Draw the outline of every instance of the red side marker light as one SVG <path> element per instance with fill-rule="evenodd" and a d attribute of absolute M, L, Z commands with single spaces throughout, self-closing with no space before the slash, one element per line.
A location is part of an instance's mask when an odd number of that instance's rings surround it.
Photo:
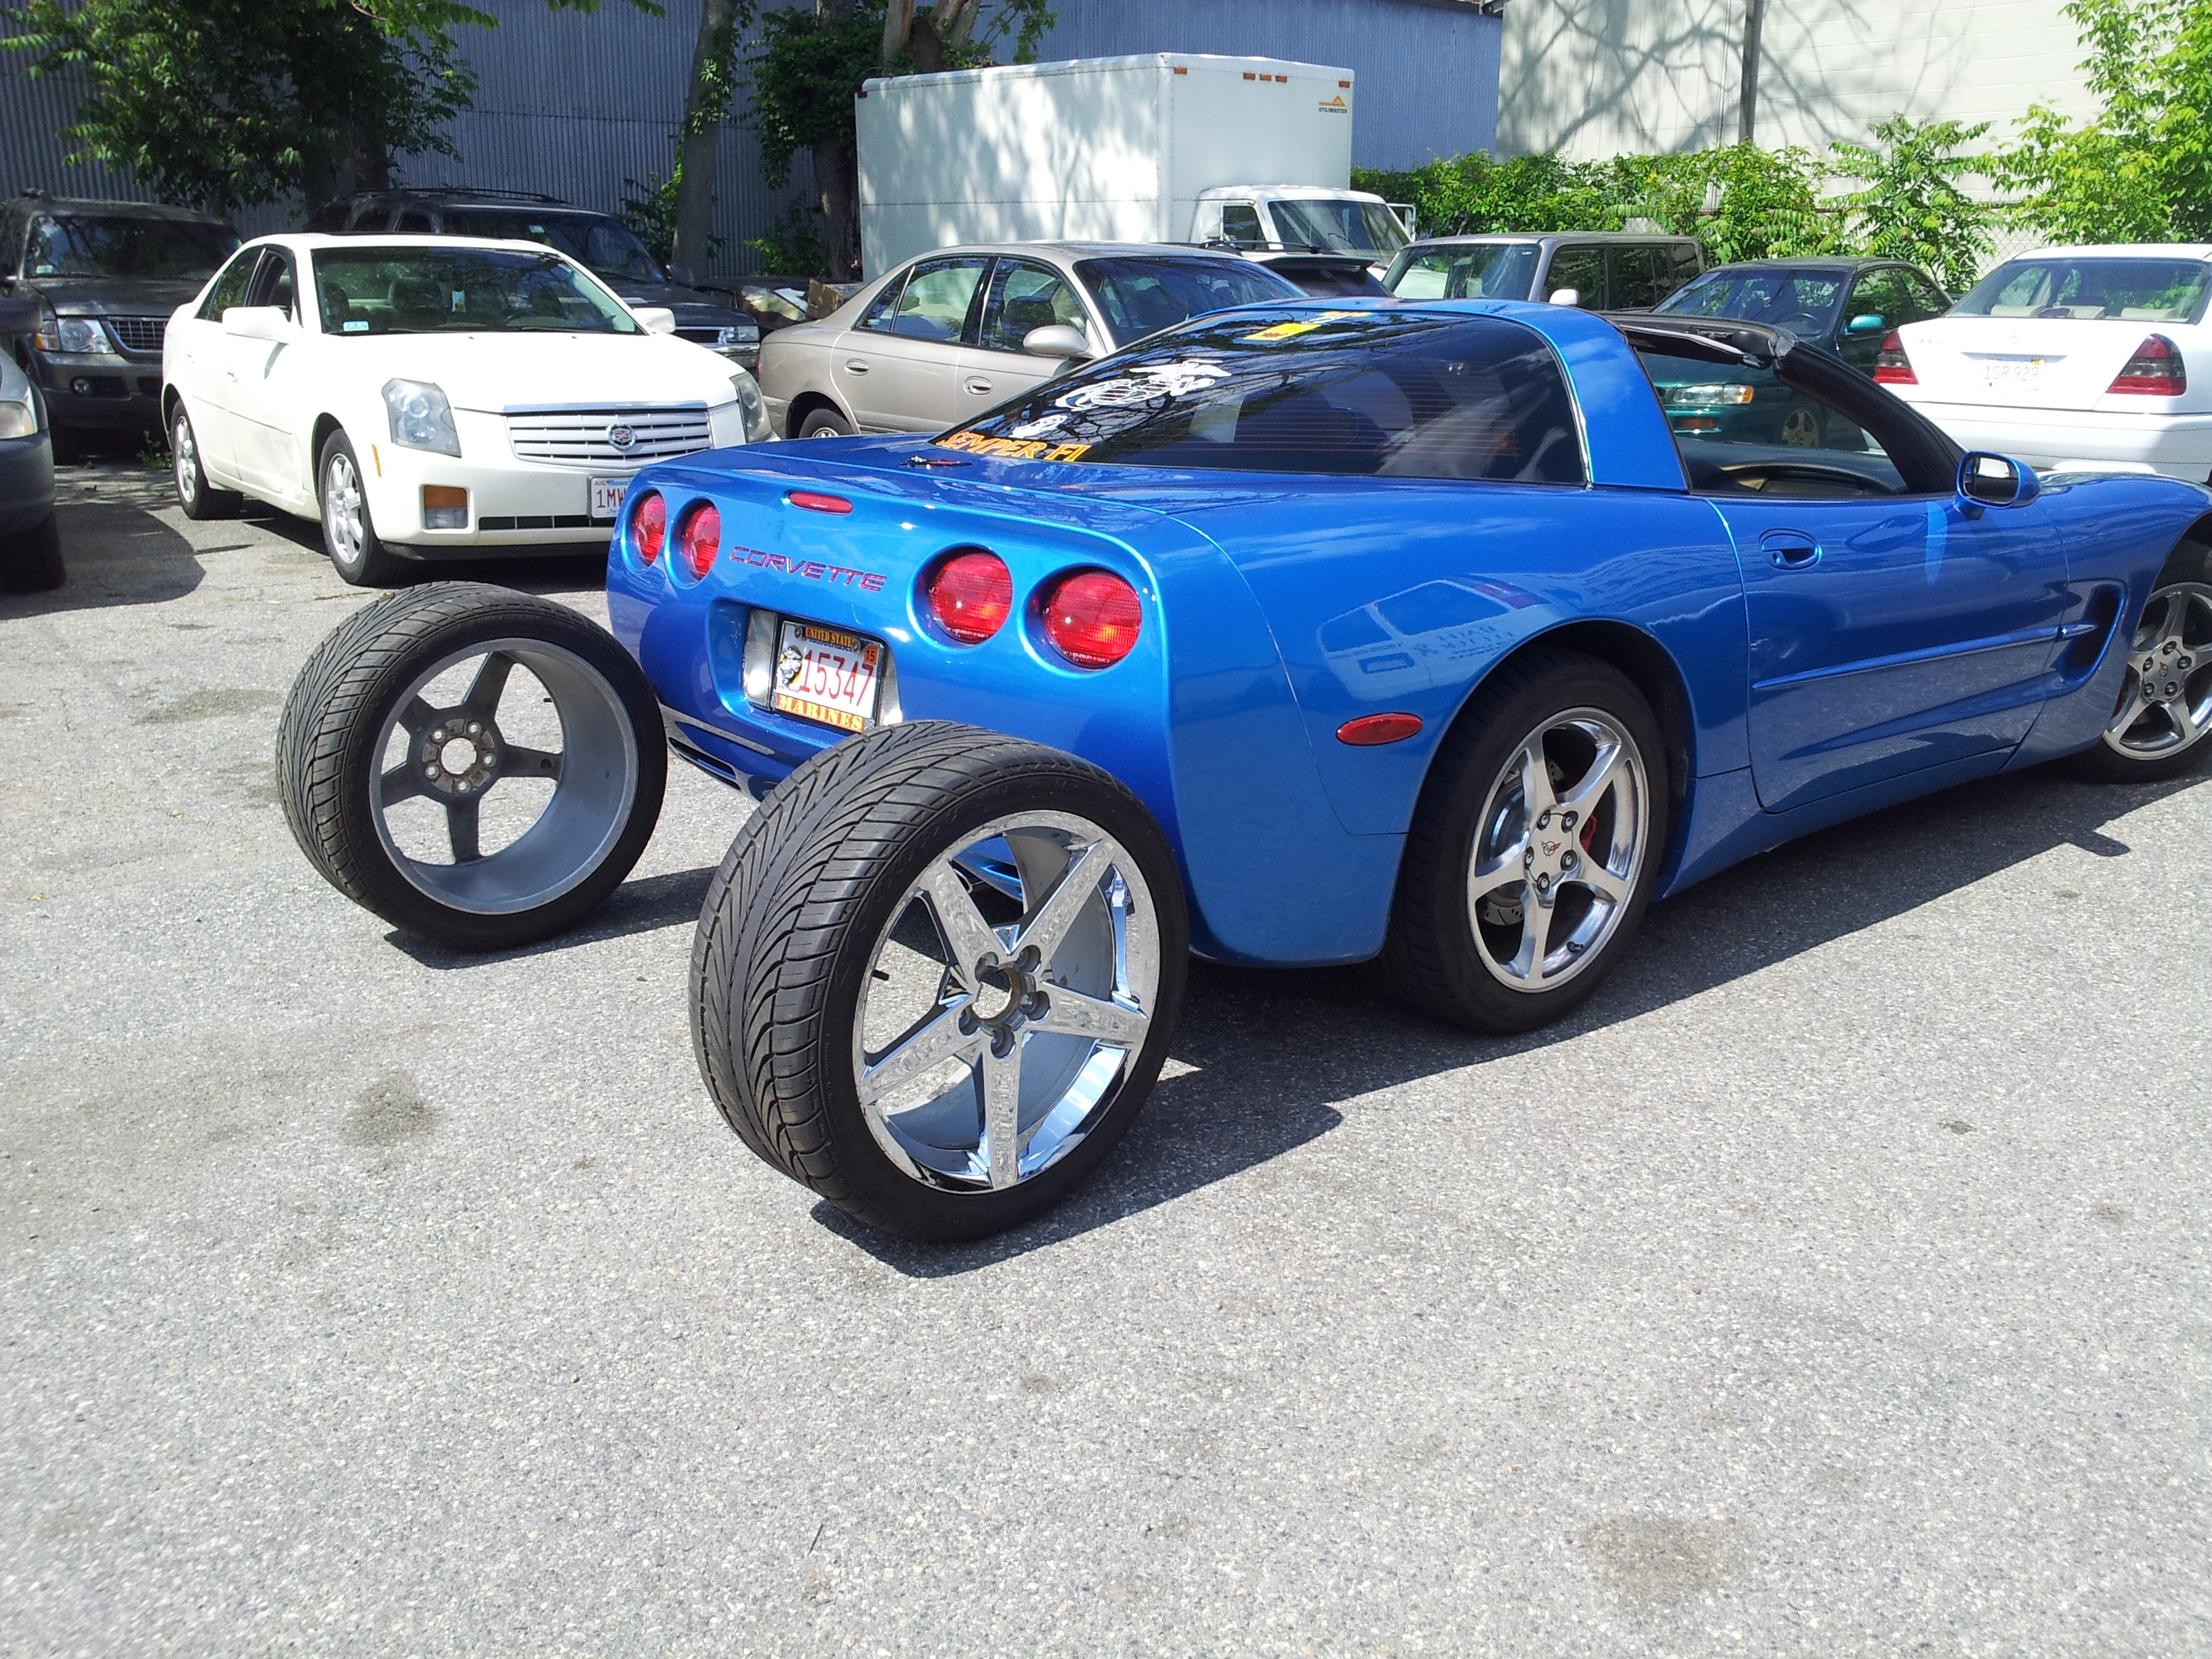
<path fill-rule="evenodd" d="M 719 550 L 720 525 L 718 510 L 710 504 L 702 504 L 684 520 L 678 543 L 685 562 L 694 579 L 703 578 L 712 567 Z"/>
<path fill-rule="evenodd" d="M 1874 378 L 1877 383 L 1894 385 L 1917 385 L 1917 379 L 1897 331 L 1892 331 L 1885 337 L 1876 356 Z"/>
<path fill-rule="evenodd" d="M 995 555 L 977 549 L 953 555 L 939 562 L 924 579 L 924 596 L 932 619 L 946 635 L 962 645 L 977 645 L 996 635 L 1012 611 L 1012 586 L 1009 569 Z"/>
<path fill-rule="evenodd" d="M 1043 635 L 1057 652 L 1077 667 L 1095 670 L 1106 668 L 1125 658 L 1134 647 L 1141 629 L 1142 610 L 1139 596 L 1128 582 L 1111 572 L 1095 569 L 1077 572 L 1054 583 L 1041 599 L 1039 614 Z"/>
<path fill-rule="evenodd" d="M 665 544 L 666 509 L 663 497 L 656 492 L 647 492 L 640 497 L 632 507 L 630 514 L 630 531 L 632 544 L 639 558 L 648 567 L 656 562 Z"/>
<path fill-rule="evenodd" d="M 1342 724 L 1335 734 L 1340 742 L 1352 746 L 1378 746 L 1398 742 L 1414 736 L 1423 728 L 1421 717 L 1406 712 L 1388 712 L 1355 718 Z"/>
<path fill-rule="evenodd" d="M 836 495 L 809 491 L 793 491 L 788 493 L 786 499 L 792 505 L 806 510 L 837 514 L 849 514 L 853 509 L 850 501 Z"/>
<path fill-rule="evenodd" d="M 2172 341 L 2156 333 L 2146 337 L 2109 386 L 2108 392 L 2173 397 L 2184 394 L 2187 388 L 2186 368 L 2182 356 Z"/>

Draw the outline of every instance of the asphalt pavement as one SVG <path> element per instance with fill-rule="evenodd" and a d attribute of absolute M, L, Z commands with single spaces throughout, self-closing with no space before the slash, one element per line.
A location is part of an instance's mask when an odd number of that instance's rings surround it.
<path fill-rule="evenodd" d="M 1042 1223 L 978 1246 L 916 1248 L 863 1233 L 750 1156 L 714 1114 L 693 1067 L 682 992 L 694 914 L 746 799 L 679 764 L 657 836 L 628 886 L 578 933 L 507 956 L 467 959 L 407 941 L 323 884 L 288 836 L 270 776 L 276 710 L 312 645 L 358 605 L 297 520 L 184 521 L 161 477 L 117 459 L 62 473 L 67 586 L 0 601 L 0 1652 L 28 1655 L 2148 1655 L 2212 1652 L 2212 1279 L 2206 1265 L 2212 1051 L 2212 781 L 2114 789 L 2045 769 L 1973 785 L 1803 841 L 1655 907 L 1630 962 L 1571 1023 L 1512 1042 L 1472 1038 L 1373 1000 L 1351 973 L 1197 970 L 1170 1076 L 1099 1178 Z M 494 571 L 603 617 L 595 561 Z"/>

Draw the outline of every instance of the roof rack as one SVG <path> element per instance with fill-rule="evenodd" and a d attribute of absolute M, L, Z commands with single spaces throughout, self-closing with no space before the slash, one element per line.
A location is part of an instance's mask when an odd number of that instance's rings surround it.
<path fill-rule="evenodd" d="M 396 186 L 387 192 L 362 192 L 380 194 L 453 197 L 479 197 L 487 198 L 532 203 L 544 205 L 566 207 L 574 205 L 563 198 L 539 192 L 517 190 L 445 185 Z"/>

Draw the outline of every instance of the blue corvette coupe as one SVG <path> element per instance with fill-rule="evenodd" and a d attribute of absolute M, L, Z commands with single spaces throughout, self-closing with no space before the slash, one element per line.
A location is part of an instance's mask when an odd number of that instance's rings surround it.
<path fill-rule="evenodd" d="M 1760 325 L 1481 301 L 1401 305 L 1352 301 L 1219 313 L 1146 339 L 933 439 L 836 440 L 704 454 L 650 465 L 632 483 L 609 556 L 609 636 L 564 607 L 498 588 L 442 583 L 398 592 L 341 626 L 305 667 L 283 716 L 279 771 L 300 844 L 338 888 L 401 927 L 464 946 L 502 948 L 572 924 L 623 879 L 653 829 L 670 750 L 760 798 L 705 900 L 690 981 L 702 1073 L 732 1127 L 763 1158 L 866 1221 L 921 1238 L 980 1235 L 1030 1216 L 1095 1167 L 1141 1105 L 1167 1053 L 1191 953 L 1252 965 L 1371 963 L 1382 984 L 1419 1010 L 1488 1032 L 1534 1027 L 1584 1000 L 1621 956 L 1647 903 L 1790 836 L 1956 782 L 2067 755 L 2110 779 L 2157 779 L 2203 762 L 2212 723 L 2212 492 L 2152 476 L 2051 477 L 1971 453 L 1838 359 Z M 1820 409 L 1837 449 L 1674 441 L 1644 359 L 1769 373 Z"/>

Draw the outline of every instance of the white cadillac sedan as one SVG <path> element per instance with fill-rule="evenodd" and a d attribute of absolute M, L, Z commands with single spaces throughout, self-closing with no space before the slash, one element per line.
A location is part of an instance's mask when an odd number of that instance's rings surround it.
<path fill-rule="evenodd" d="M 295 235 L 266 237 L 246 245 L 167 325 L 162 402 L 180 505 L 196 520 L 234 514 L 244 495 L 321 522 L 325 546 L 340 575 L 355 585 L 386 585 L 405 579 L 410 562 L 444 556 L 578 551 L 605 544 L 631 475 L 647 461 L 767 438 L 766 408 L 751 375 L 705 349 L 672 336 L 666 311 L 632 310 L 579 264 L 540 244 L 452 238 Z"/>
<path fill-rule="evenodd" d="M 1966 448 L 2015 456 L 2042 470 L 2154 472 L 2202 483 L 2212 479 L 2212 328 L 2203 320 L 2212 290 L 2212 244 L 2065 246 L 2039 251 L 2000 264 L 1945 315 L 1892 331 L 1876 361 L 1875 378 L 1929 416 Z"/>

